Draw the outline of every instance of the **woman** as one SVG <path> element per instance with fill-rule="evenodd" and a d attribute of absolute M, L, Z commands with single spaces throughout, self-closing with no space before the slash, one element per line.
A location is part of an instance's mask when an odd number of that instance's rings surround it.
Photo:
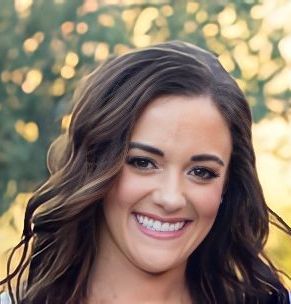
<path fill-rule="evenodd" d="M 2 283 L 9 283 L 10 294 L 12 298 L 11 278 L 17 277 L 16 297 L 18 303 L 204 303 L 289 303 L 288 294 L 280 280 L 276 269 L 262 251 L 268 235 L 270 216 L 281 229 L 290 234 L 290 228 L 266 205 L 257 175 L 251 135 L 251 113 L 245 97 L 235 82 L 212 54 L 193 45 L 176 41 L 154 46 L 111 59 L 89 75 L 76 95 L 76 103 L 68 133 L 62 135 L 50 149 L 48 157 L 51 176 L 29 201 L 25 216 L 23 236 L 20 246 L 24 247 L 22 258 L 18 266 Z M 21 277 L 27 267 L 29 271 L 25 286 L 21 288 Z M 30 242 L 32 246 L 30 255 L 28 248 Z"/>

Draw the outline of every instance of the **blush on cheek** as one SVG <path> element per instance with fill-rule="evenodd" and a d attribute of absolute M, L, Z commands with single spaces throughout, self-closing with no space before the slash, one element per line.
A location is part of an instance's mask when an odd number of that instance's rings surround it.
<path fill-rule="evenodd" d="M 197 198 L 196 201 L 195 207 L 200 216 L 211 218 L 215 217 L 218 211 L 220 204 L 221 199 L 220 194 L 220 192 L 214 193 L 207 192 L 209 193 L 203 193 L 200 198 L 201 199 Z"/>
<path fill-rule="evenodd" d="M 122 208 L 127 208 L 135 203 L 139 201 L 148 193 L 149 193 L 152 188 L 152 183 L 144 177 L 138 176 L 134 173 L 129 170 L 124 169 L 122 173 L 116 182 L 113 187 L 114 195 L 118 200 L 117 204 Z"/>

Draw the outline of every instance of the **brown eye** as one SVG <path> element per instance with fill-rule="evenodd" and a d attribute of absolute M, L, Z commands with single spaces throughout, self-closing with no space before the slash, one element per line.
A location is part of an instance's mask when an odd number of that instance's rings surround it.
<path fill-rule="evenodd" d="M 132 166 L 139 169 L 145 170 L 156 169 L 157 167 L 152 160 L 146 158 L 140 157 L 130 157 L 127 159 L 127 163 Z"/>
<path fill-rule="evenodd" d="M 193 168 L 190 172 L 190 175 L 197 177 L 200 179 L 205 180 L 207 180 L 218 177 L 219 175 L 213 171 L 209 169 L 202 167 L 195 167 L 197 168 Z"/>

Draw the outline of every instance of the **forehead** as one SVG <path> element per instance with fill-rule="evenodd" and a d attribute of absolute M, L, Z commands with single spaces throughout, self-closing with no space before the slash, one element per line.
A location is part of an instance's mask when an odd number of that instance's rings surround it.
<path fill-rule="evenodd" d="M 165 149 L 179 149 L 188 147 L 197 152 L 217 152 L 224 154 L 230 154 L 231 148 L 231 135 L 228 127 L 223 117 L 210 97 L 206 96 L 163 96 L 153 100 L 144 110 L 137 121 L 132 134 L 131 141 L 141 141 L 144 143 L 155 145 Z"/>

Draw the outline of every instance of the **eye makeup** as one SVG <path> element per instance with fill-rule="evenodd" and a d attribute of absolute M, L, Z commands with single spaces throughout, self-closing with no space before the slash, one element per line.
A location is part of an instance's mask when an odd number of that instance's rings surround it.
<path fill-rule="evenodd" d="M 192 175 L 194 177 L 205 181 L 210 180 L 216 178 L 220 176 L 220 174 L 215 171 L 215 170 L 207 168 L 203 166 L 197 166 L 193 168 L 189 171 L 189 176 L 190 175 Z M 194 172 L 194 174 L 190 174 L 192 172 Z"/>
<path fill-rule="evenodd" d="M 146 157 L 136 156 L 130 156 L 128 157 L 127 158 L 126 163 L 138 169 L 143 170 L 158 169 L 158 168 L 154 160 L 150 158 Z"/>
<path fill-rule="evenodd" d="M 126 162 L 129 165 L 137 169 L 137 170 L 146 171 L 155 170 L 159 169 L 159 167 L 155 160 L 151 158 L 143 156 L 128 156 Z M 191 169 L 187 171 L 187 175 L 188 175 L 198 180 L 205 181 L 209 181 L 216 178 L 220 176 L 220 174 L 216 171 L 218 170 L 210 169 L 209 167 L 201 166 L 196 166 L 191 168 Z"/>

